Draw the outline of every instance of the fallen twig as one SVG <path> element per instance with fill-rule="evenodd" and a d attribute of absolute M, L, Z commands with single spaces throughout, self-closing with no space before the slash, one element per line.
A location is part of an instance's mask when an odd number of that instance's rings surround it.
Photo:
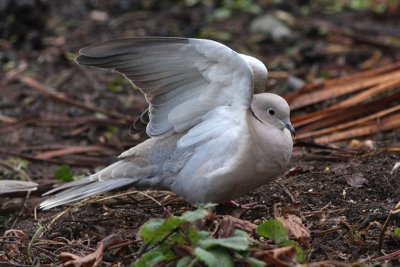
<path fill-rule="evenodd" d="M 110 147 L 108 147 L 100 145 L 90 145 L 88 146 L 71 146 L 48 151 L 37 154 L 34 156 L 38 159 L 49 159 L 66 155 L 67 155 L 92 152 L 101 152 L 109 154 L 115 154 L 116 152 L 115 150 Z"/>
<path fill-rule="evenodd" d="M 320 90 L 318 90 L 308 93 L 300 95 L 297 98 L 293 99 L 290 105 L 293 110 L 308 106 L 309 105 L 318 103 L 323 101 L 329 99 L 341 96 L 370 88 L 373 86 L 379 86 L 384 83 L 387 83 L 391 85 L 395 83 L 394 79 L 398 82 L 400 79 L 400 71 L 396 71 L 385 74 L 371 77 L 360 80 L 358 80 L 344 84 L 340 84 L 326 87 Z"/>
<path fill-rule="evenodd" d="M 392 259 L 396 257 L 400 256 L 400 250 L 398 250 L 396 251 L 383 256 L 376 258 L 375 258 L 369 261 L 384 261 Z"/>
<path fill-rule="evenodd" d="M 60 165 L 64 164 L 72 166 L 83 167 L 92 167 L 106 164 L 107 160 L 106 159 L 96 158 L 92 158 L 88 157 L 76 159 L 77 160 L 69 159 L 64 159 L 60 160 L 54 159 L 44 159 L 38 158 L 34 156 L 16 152 L 10 151 L 6 149 L 0 148 L 0 153 L 1 153 L 17 157 L 26 159 L 32 161 L 47 162 L 45 163 Z"/>
<path fill-rule="evenodd" d="M 390 211 L 388 216 L 385 222 L 382 227 L 379 237 L 378 241 L 378 245 L 379 249 L 381 249 L 383 244 L 383 240 L 387 227 L 390 222 L 396 215 L 400 213 L 400 202 L 398 203 L 397 203 L 395 207 Z"/>
<path fill-rule="evenodd" d="M 300 19 L 296 19 L 296 25 L 311 25 L 322 28 L 327 29 L 328 31 L 348 37 L 359 43 L 361 43 L 376 47 L 382 49 L 387 52 L 394 52 L 400 50 L 400 46 L 395 43 L 390 41 L 390 38 L 386 38 L 377 36 L 368 36 L 357 33 L 353 31 L 348 27 L 343 27 L 324 21 L 320 19 L 310 19 L 306 20 Z"/>
<path fill-rule="evenodd" d="M 20 75 L 16 78 L 26 85 L 45 96 L 66 104 L 78 107 L 89 111 L 102 113 L 107 115 L 107 116 L 115 118 L 126 121 L 127 123 L 133 121 L 135 118 L 118 113 L 109 110 L 104 108 L 99 107 L 92 105 L 85 104 L 81 102 L 68 98 L 64 95 L 60 93 L 53 92 L 32 78 L 27 76 Z"/>

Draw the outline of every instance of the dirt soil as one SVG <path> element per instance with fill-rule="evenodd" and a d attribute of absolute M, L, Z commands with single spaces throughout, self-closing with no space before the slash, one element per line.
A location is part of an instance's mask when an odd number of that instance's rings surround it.
<path fill-rule="evenodd" d="M 15 158 L 25 158 L 29 163 L 24 173 L 42 186 L 24 203 L 25 195 L 13 195 L 0 199 L 0 233 L 13 229 L 23 230 L 22 238 L 42 243 L 31 250 L 0 241 L 0 261 L 11 260 L 18 264 L 56 263 L 59 252 L 68 252 L 80 255 L 93 251 L 100 240 L 113 233 L 135 241 L 140 226 L 150 218 L 182 213 L 193 208 L 178 197 L 168 192 L 137 192 L 132 189 L 95 197 L 77 204 L 45 211 L 35 210 L 36 205 L 43 199 L 39 195 L 59 182 L 53 178 L 54 172 L 63 164 L 70 166 L 74 175 L 87 175 L 115 161 L 119 153 L 145 139 L 145 134 L 131 136 L 128 132 L 129 126 L 146 106 L 144 98 L 117 74 L 77 66 L 72 60 L 80 47 L 102 40 L 126 36 L 180 36 L 208 38 L 218 40 L 239 51 L 256 55 L 264 61 L 272 72 L 285 72 L 310 82 L 326 76 L 339 77 L 359 71 L 365 61 L 380 49 L 373 46 L 350 46 L 354 49 L 335 54 L 324 53 L 326 47 L 337 42 L 349 42 L 347 38 L 341 39 L 311 28 L 293 27 L 294 40 L 277 42 L 259 35 L 249 33 L 249 24 L 256 15 L 240 10 L 232 10 L 234 15 L 224 20 L 213 20 L 207 16 L 216 7 L 204 5 L 189 6 L 180 1 L 64 1 L 60 3 L 42 2 L 21 7 L 16 4 L 0 6 L 0 14 L 14 14 L 15 22 L 3 23 L 0 29 L 0 59 L 2 66 L 0 73 L 0 114 L 13 121 L 0 120 L 0 158 L 3 163 Z M 394 228 L 400 226 L 400 218 L 392 219 L 384 236 L 382 250 L 378 246 L 380 230 L 390 211 L 399 202 L 400 172 L 390 173 L 396 162 L 400 162 L 400 154 L 392 152 L 351 153 L 347 144 L 339 144 L 339 150 L 351 157 L 336 157 L 336 150 L 314 148 L 298 143 L 286 175 L 236 201 L 243 204 L 256 202 L 262 206 L 251 211 L 225 207 L 217 207 L 217 214 L 228 214 L 257 224 L 280 213 L 298 215 L 312 234 L 307 262 L 331 260 L 349 263 L 360 262 L 372 265 L 371 259 L 399 250 L 400 239 L 393 235 Z M 357 16 L 357 27 L 371 31 L 381 28 L 390 29 L 396 22 L 386 21 L 367 12 L 344 11 L 323 18 L 333 23 L 351 21 Z M 42 86 L 95 109 L 79 107 L 35 90 L 21 76 L 35 79 Z M 400 141 L 400 131 L 367 137 L 381 148 L 389 147 Z M 284 95 L 292 90 L 286 79 L 272 78 L 267 89 Z M 70 147 L 84 147 L 97 146 L 94 150 L 46 156 L 45 152 Z M 297 6 L 293 3 L 270 6 L 269 11 L 282 10 L 295 14 Z M 394 54 L 382 52 L 375 64 L 379 65 L 396 60 Z M 110 253 L 105 256 L 105 264 L 121 261 L 118 255 Z M 1 169 L 0 179 L 19 178 L 18 173 L 11 174 Z M 128 253 L 123 256 L 123 262 L 128 265 L 135 258 Z M 399 258 L 390 258 L 389 265 L 400 265 Z M 102 112 L 101 108 L 124 115 L 120 116 Z M 133 243 L 132 250 L 136 249 L 137 244 Z"/>

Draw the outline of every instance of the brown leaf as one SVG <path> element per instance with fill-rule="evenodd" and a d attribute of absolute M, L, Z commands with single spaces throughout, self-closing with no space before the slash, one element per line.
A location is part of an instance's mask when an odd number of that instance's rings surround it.
<path fill-rule="evenodd" d="M 93 267 L 100 266 L 105 250 L 115 244 L 122 242 L 122 238 L 117 235 L 113 234 L 108 236 L 99 242 L 97 249 L 92 253 L 82 257 L 70 253 L 64 252 L 60 253 L 59 259 L 64 262 L 62 266 L 65 267 Z"/>
<path fill-rule="evenodd" d="M 365 126 L 334 133 L 329 135 L 323 136 L 315 139 L 315 142 L 320 143 L 327 143 L 337 141 L 346 140 L 358 137 L 377 133 L 377 132 L 390 130 L 400 128 L 400 114 L 396 114 L 385 119 L 381 121 L 375 121 L 370 123 L 372 124 Z"/>
<path fill-rule="evenodd" d="M 62 266 L 65 267 L 94 267 L 99 266 L 102 260 L 104 251 L 104 244 L 105 243 L 101 242 L 99 247 L 96 250 L 96 251 L 83 257 L 80 257 L 76 255 L 70 253 L 64 252 L 60 253 L 59 258 L 60 260 L 64 262 Z"/>
<path fill-rule="evenodd" d="M 59 260 L 62 260 L 60 261 L 65 262 L 73 260 L 79 260 L 80 258 L 80 257 L 74 254 L 66 252 L 61 252 L 59 256 L 58 255 Z"/>
<path fill-rule="evenodd" d="M 341 84 L 328 87 L 316 91 L 301 95 L 292 101 L 291 105 L 291 109 L 297 109 L 321 102 L 328 99 L 334 98 L 367 89 L 384 83 L 393 82 L 400 79 L 400 71 L 395 71 L 387 74 L 376 76 L 378 77 L 372 77 L 359 80 L 345 84 Z"/>
<path fill-rule="evenodd" d="M 335 108 L 343 108 L 352 106 L 356 105 L 381 93 L 384 92 L 392 90 L 396 88 L 400 85 L 400 79 L 396 79 L 394 80 L 390 80 L 387 82 L 379 84 L 376 86 L 364 91 L 349 98 L 339 103 L 338 104 Z"/>
<path fill-rule="evenodd" d="M 12 258 L 14 259 L 23 255 L 27 252 L 21 250 L 24 250 L 28 241 L 26 233 L 24 231 L 16 229 L 12 229 L 5 231 L 4 237 L 4 241 L 9 241 L 4 243 L 3 248 L 2 250 L 6 252 L 8 257 Z"/>
<path fill-rule="evenodd" d="M 301 243 L 305 245 L 308 245 L 308 240 L 310 237 L 310 231 L 307 227 L 302 224 L 301 218 L 295 215 L 291 214 L 286 214 L 288 215 L 281 216 L 277 216 L 276 219 L 277 219 L 284 225 L 288 232 L 289 236 L 290 236 L 297 240 Z"/>
<path fill-rule="evenodd" d="M 292 122 L 294 126 L 300 133 L 307 132 L 319 129 L 325 129 L 330 126 L 335 126 L 342 122 L 346 122 L 359 118 L 363 119 L 363 116 L 369 116 L 374 113 L 377 114 L 381 111 L 390 109 L 393 105 L 394 101 L 400 100 L 400 92 L 399 92 L 385 96 L 372 101 L 357 105 L 346 108 L 336 108 L 336 105 L 329 108 L 309 113 L 297 115 L 292 118 Z M 392 109 L 390 112 L 394 112 Z"/>
<path fill-rule="evenodd" d="M 259 251 L 255 253 L 254 253 L 253 257 L 263 261 L 267 266 L 282 267 L 292 266 L 296 266 L 296 251 L 294 247 L 281 247 L 283 248 L 278 248 L 271 250 L 263 251 Z"/>
<path fill-rule="evenodd" d="M 329 133 L 337 132 L 337 131 L 360 125 L 369 121 L 378 119 L 392 113 L 399 112 L 400 110 L 400 106 L 394 106 L 394 107 L 383 110 L 363 118 L 357 120 L 353 120 L 349 122 L 344 123 L 327 128 L 323 128 L 323 129 L 309 132 L 305 132 L 295 137 L 299 139 L 300 139 L 318 136 Z"/>
<path fill-rule="evenodd" d="M 369 70 L 357 73 L 347 76 L 336 79 L 327 80 L 325 81 L 312 84 L 309 84 L 285 97 L 285 98 L 290 104 L 299 96 L 308 92 L 320 89 L 320 88 L 325 87 L 336 85 L 345 84 L 356 81 L 358 80 L 375 76 L 392 71 L 400 67 L 400 61 L 395 63 L 389 64 Z"/>
<path fill-rule="evenodd" d="M 221 237 L 227 237 L 232 236 L 235 230 L 238 229 L 246 232 L 250 235 L 252 236 L 254 231 L 257 226 L 254 224 L 248 221 L 239 219 L 229 215 L 224 215 L 222 216 L 218 216 L 220 227 L 219 225 L 218 236 Z"/>

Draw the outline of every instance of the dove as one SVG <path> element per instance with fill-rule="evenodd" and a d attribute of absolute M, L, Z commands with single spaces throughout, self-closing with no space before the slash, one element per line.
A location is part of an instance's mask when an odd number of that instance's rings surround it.
<path fill-rule="evenodd" d="M 227 202 L 243 195 L 273 180 L 284 173 L 292 154 L 294 129 L 290 121 L 290 109 L 287 102 L 280 96 L 270 93 L 253 94 L 264 91 L 268 72 L 264 64 L 258 59 L 238 53 L 220 43 L 205 39 L 162 37 L 139 37 L 110 40 L 102 42 L 83 48 L 79 51 L 80 55 L 75 59 L 78 64 L 116 71 L 124 76 L 145 95 L 149 107 L 131 127 L 133 133 L 144 129 L 150 138 L 121 154 L 118 161 L 94 174 L 85 178 L 62 185 L 46 193 L 53 195 L 39 205 L 44 210 L 118 188 L 129 186 L 141 189 L 169 190 L 184 198 L 187 202 L 194 204 Z"/>
<path fill-rule="evenodd" d="M 14 192 L 22 192 L 33 191 L 37 189 L 38 184 L 33 182 L 28 181 L 10 180 L 0 180 L 0 194 L 4 194 Z"/>

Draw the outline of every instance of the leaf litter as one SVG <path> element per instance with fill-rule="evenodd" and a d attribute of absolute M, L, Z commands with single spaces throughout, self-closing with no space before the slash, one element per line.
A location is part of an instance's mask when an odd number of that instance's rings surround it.
<path fill-rule="evenodd" d="M 182 223 L 179 219 L 171 219 L 173 236 L 182 230 L 187 234 L 176 238 L 173 253 L 178 256 L 180 266 L 186 266 L 198 257 L 197 264 L 213 261 L 228 266 L 234 262 L 248 262 L 252 267 L 263 262 L 278 266 L 293 266 L 299 262 L 295 241 L 302 246 L 308 266 L 348 266 L 352 263 L 363 265 L 388 262 L 397 265 L 399 241 L 393 233 L 399 219 L 397 215 L 399 179 L 394 167 L 399 160 L 399 76 L 400 64 L 384 50 L 390 47 L 391 55 L 396 52 L 397 46 L 384 44 L 381 37 L 373 40 L 368 36 L 315 20 L 298 23 L 299 29 L 305 24 L 328 29 L 331 34 L 326 38 L 319 36 L 319 41 L 327 45 L 321 51 L 336 58 L 303 58 L 301 53 L 293 57 L 287 54 L 277 54 L 273 44 L 262 36 L 248 39 L 234 33 L 220 35 L 230 46 L 245 52 L 250 49 L 268 64 L 271 71 L 269 89 L 283 86 L 293 74 L 307 81 L 306 86 L 285 95 L 293 109 L 292 121 L 296 125 L 297 137 L 290 171 L 279 179 L 279 184 L 272 183 L 240 199 L 242 203 L 259 203 L 264 205 L 256 210 L 243 210 L 224 208 L 197 220 Z M 106 38 L 125 36 L 125 24 L 129 23 L 134 29 L 147 35 L 176 35 L 174 28 L 180 17 L 166 8 L 160 21 L 159 9 L 151 5 L 144 11 L 153 14 L 151 21 L 142 11 L 115 15 L 112 10 L 96 22 L 78 19 L 75 12 L 69 12 L 68 21 L 76 30 L 68 36 L 50 36 L 44 39 L 44 50 L 28 50 L 21 54 L 24 62 L 10 69 L 4 69 L 2 84 L 7 97 L 0 100 L 0 151 L 5 161 L 12 156 L 29 160 L 27 175 L 40 184 L 39 191 L 46 186 L 53 186 L 52 176 L 62 164 L 68 165 L 73 174 L 90 173 L 114 160 L 111 155 L 143 140 L 143 136 L 129 137 L 125 130 L 145 107 L 143 99 L 137 91 L 132 90 L 125 84 L 116 84 L 114 75 L 79 69 L 66 59 L 81 46 L 98 38 L 99 27 L 106 27 L 103 19 L 112 21 L 113 33 Z M 36 211 L 35 207 L 40 201 L 39 194 L 33 193 L 26 203 L 18 202 L 15 194 L 8 197 L 0 205 L 3 235 L 0 239 L 0 261 L 15 264 L 71 264 L 75 266 L 90 266 L 100 262 L 103 266 L 120 263 L 127 265 L 138 259 L 152 259 L 151 264 L 159 264 L 172 255 L 159 251 L 151 251 L 140 255 L 143 244 L 139 229 L 153 218 L 178 218 L 193 208 L 187 205 L 183 200 L 168 192 L 147 192 L 129 191 L 121 194 L 96 197 L 47 212 Z M 208 33 L 204 30 L 202 38 L 211 33 L 218 41 L 218 33 L 229 31 L 234 24 L 244 31 L 251 14 L 239 11 L 237 16 L 220 22 L 213 21 L 211 27 L 219 30 Z M 288 232 L 271 238 L 257 236 L 255 228 L 272 217 L 277 218 Z M 363 45 L 369 57 L 357 66 L 339 65 L 340 59 L 350 57 L 358 48 L 351 40 Z M 171 4 L 176 8 L 185 10 L 187 17 L 202 25 L 202 5 L 187 8 L 181 4 Z M 204 239 L 198 247 L 188 247 L 184 237 L 201 240 L 202 233 L 212 239 Z M 301 37 L 313 52 L 319 53 L 315 40 L 306 36 Z M 261 242 L 244 256 L 242 249 L 251 247 L 250 238 Z M 324 72 L 334 78 L 318 81 L 317 72 Z M 37 66 L 40 54 L 50 61 Z M 109 237 L 116 237 L 116 243 L 104 244 Z M 110 124 L 123 130 L 115 132 L 107 128 Z M 22 215 L 13 221 L 13 213 L 23 211 Z M 171 239 L 167 230 L 158 236 Z M 280 206 L 283 212 L 277 214 L 273 204 Z M 196 35 L 188 27 L 184 35 Z M 142 22 L 137 25 L 131 23 L 135 18 Z M 338 75 L 333 72 L 338 69 L 346 69 Z M 119 89 L 110 92 L 108 84 Z M 21 100 L 29 105 L 20 107 Z M 66 19 L 64 12 L 58 19 Z M 80 3 L 67 7 L 74 9 Z M 369 139 L 375 145 L 366 145 Z M 5 46 L 13 52 L 11 44 Z"/>

